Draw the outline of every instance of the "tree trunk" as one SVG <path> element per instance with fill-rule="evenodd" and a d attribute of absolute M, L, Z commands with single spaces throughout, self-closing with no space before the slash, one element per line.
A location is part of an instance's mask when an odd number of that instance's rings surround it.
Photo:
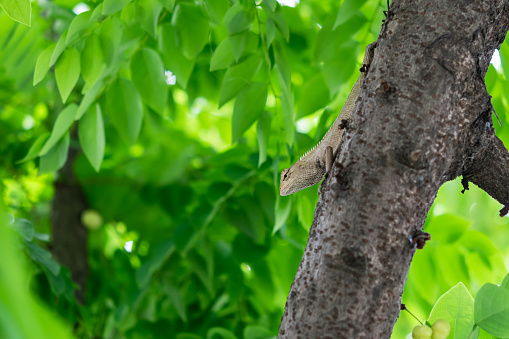
<path fill-rule="evenodd" d="M 491 118 L 492 106 L 483 81 L 494 51 L 501 45 L 509 28 L 509 0 L 394 0 L 390 7 L 392 14 L 380 32 L 378 48 L 345 136 L 345 141 L 320 196 L 305 252 L 289 294 L 279 333 L 279 338 L 389 338 L 400 311 L 401 295 L 415 248 L 422 244 L 420 236 L 428 212 L 440 186 L 462 174 L 466 188 L 469 180 L 478 185 L 505 206 L 509 205 L 509 154 L 500 140 L 495 135 Z M 504 206 L 501 213 L 508 213 Z"/>
<path fill-rule="evenodd" d="M 81 215 L 87 207 L 86 199 L 81 187 L 77 181 L 73 171 L 73 165 L 78 151 L 71 146 L 66 163 L 58 173 L 59 177 L 55 182 L 55 191 L 52 203 L 52 251 L 59 262 L 70 270 L 72 279 L 81 288 L 75 291 L 76 298 L 82 305 L 84 302 L 85 291 L 89 268 L 88 264 L 87 243 L 87 231 L 81 222 Z"/>

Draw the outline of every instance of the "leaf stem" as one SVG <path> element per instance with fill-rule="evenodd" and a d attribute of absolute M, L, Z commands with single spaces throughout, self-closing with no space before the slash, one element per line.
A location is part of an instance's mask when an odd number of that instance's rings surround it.
<path fill-rule="evenodd" d="M 475 324 L 470 335 L 469 335 L 468 339 L 472 339 L 475 332 L 478 326 L 479 325 Z"/>
<path fill-rule="evenodd" d="M 405 310 L 415 319 L 422 325 L 424 325 L 423 322 L 422 322 L 407 308 L 405 304 L 402 304 L 402 310 Z"/>

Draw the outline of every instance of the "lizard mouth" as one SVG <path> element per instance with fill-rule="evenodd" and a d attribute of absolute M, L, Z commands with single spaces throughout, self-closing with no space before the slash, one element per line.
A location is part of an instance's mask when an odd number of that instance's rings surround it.
<path fill-rule="evenodd" d="M 289 189 L 290 187 L 287 182 L 283 181 L 281 181 L 280 184 L 280 195 L 282 196 L 286 196 L 290 194 Z"/>

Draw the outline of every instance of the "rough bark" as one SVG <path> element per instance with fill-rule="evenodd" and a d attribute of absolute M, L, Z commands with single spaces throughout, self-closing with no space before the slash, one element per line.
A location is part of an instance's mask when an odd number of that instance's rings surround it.
<path fill-rule="evenodd" d="M 492 108 L 484 80 L 494 49 L 501 45 L 509 28 L 509 0 L 395 0 L 391 5 L 392 17 L 382 29 L 377 50 L 340 153 L 319 200 L 305 252 L 289 294 L 279 333 L 279 338 L 389 338 L 400 311 L 401 296 L 416 245 L 412 240 L 420 234 L 427 214 L 440 186 L 447 181 L 463 174 L 465 186 L 471 180 L 504 205 L 509 205 L 509 154 L 494 132 L 491 116 Z"/>
<path fill-rule="evenodd" d="M 73 171 L 73 166 L 77 151 L 71 147 L 69 153 L 66 163 L 59 173 L 59 177 L 55 182 L 55 191 L 52 203 L 52 251 L 59 262 L 70 270 L 72 280 L 80 287 L 75 291 L 76 298 L 82 305 L 84 302 L 85 291 L 89 268 L 88 264 L 87 245 L 87 231 L 81 222 L 81 215 L 87 207 L 86 199 L 81 187 L 77 181 Z"/>

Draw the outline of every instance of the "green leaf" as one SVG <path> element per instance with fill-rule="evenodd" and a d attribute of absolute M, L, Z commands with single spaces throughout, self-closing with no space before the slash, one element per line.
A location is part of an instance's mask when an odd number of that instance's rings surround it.
<path fill-rule="evenodd" d="M 500 285 L 502 287 L 509 290 L 509 274 L 507 274 Z"/>
<path fill-rule="evenodd" d="M 174 28 L 169 24 L 165 24 L 161 26 L 161 31 L 159 35 L 159 49 L 163 56 L 163 61 L 168 70 L 170 70 L 176 77 L 176 81 L 182 88 L 186 88 L 190 76 L 193 70 L 196 58 L 188 59 L 182 53 L 176 45 Z"/>
<path fill-rule="evenodd" d="M 103 10 L 103 6 L 104 2 L 102 2 L 96 7 L 95 8 L 92 13 L 90 20 L 90 22 L 95 22 L 99 20 L 103 14 L 102 15 Z"/>
<path fill-rule="evenodd" d="M 68 30 L 66 30 L 60 37 L 56 44 L 49 63 L 49 67 L 53 66 L 56 62 L 62 53 L 65 49 L 66 45 L 66 40 L 68 32 Z"/>
<path fill-rule="evenodd" d="M 61 138 L 55 146 L 50 149 L 47 153 L 40 157 L 40 164 L 39 168 L 38 175 L 41 175 L 45 173 L 54 172 L 60 169 L 65 163 L 67 159 L 68 151 L 70 143 L 70 135 L 68 131 L 63 138 Z"/>
<path fill-rule="evenodd" d="M 272 19 L 268 19 L 265 23 L 266 41 L 267 47 L 270 47 L 275 37 L 276 33 L 276 27 L 274 22 Z"/>
<path fill-rule="evenodd" d="M 268 219 L 270 225 L 274 224 L 276 200 L 275 192 L 274 191 L 274 187 L 270 185 L 266 182 L 258 181 L 255 186 L 255 190 L 254 192 L 257 199 L 264 214 Z"/>
<path fill-rule="evenodd" d="M 259 155 L 258 168 L 266 161 L 267 157 L 267 149 L 269 141 L 270 134 L 271 128 L 272 114 L 266 111 L 264 111 L 260 117 L 258 121 L 257 128 L 257 137 L 259 149 Z"/>
<path fill-rule="evenodd" d="M 80 55 L 78 51 L 73 47 L 72 49 L 65 51 L 62 57 L 58 61 L 55 67 L 55 75 L 58 88 L 61 95 L 62 101 L 65 103 L 69 95 L 76 84 L 79 77 L 80 71 Z"/>
<path fill-rule="evenodd" d="M 39 156 L 39 153 L 51 133 L 47 132 L 42 134 L 41 134 L 32 145 L 29 150 L 26 156 L 22 159 L 17 162 L 17 163 L 21 163 L 34 159 Z"/>
<path fill-rule="evenodd" d="M 209 15 L 214 21 L 217 24 L 221 24 L 223 20 L 225 14 L 228 10 L 230 5 L 228 0 L 205 0 L 205 4 L 207 11 Z"/>
<path fill-rule="evenodd" d="M 304 85 L 298 105 L 297 116 L 299 118 L 306 116 L 324 107 L 329 103 L 330 99 L 330 94 L 329 89 L 326 84 L 323 75 L 320 73 L 318 73 L 312 78 Z"/>
<path fill-rule="evenodd" d="M 255 50 L 258 45 L 258 35 L 250 31 L 246 30 L 236 34 L 230 35 L 228 39 L 230 43 L 231 49 L 235 60 L 238 61 L 243 54 L 248 54 L 251 52 L 255 52 Z"/>
<path fill-rule="evenodd" d="M 103 121 L 101 111 L 99 104 L 95 104 L 97 105 L 91 106 L 80 120 L 78 127 L 78 134 L 81 147 L 85 155 L 94 169 L 99 173 L 100 166 L 103 159 L 105 146 L 105 137 Z"/>
<path fill-rule="evenodd" d="M 58 116 L 53 127 L 50 138 L 46 142 L 39 153 L 39 156 L 42 156 L 49 152 L 61 139 L 64 134 L 66 134 L 74 121 L 74 119 L 78 107 L 74 104 L 71 104 L 65 108 Z"/>
<path fill-rule="evenodd" d="M 292 146 L 294 141 L 295 133 L 294 105 L 294 95 L 292 91 L 286 89 L 280 93 L 280 99 L 283 115 L 284 124 L 286 136 L 286 141 L 289 146 Z"/>
<path fill-rule="evenodd" d="M 285 19 L 283 14 L 282 7 L 278 2 L 275 11 L 271 11 L 264 8 L 268 18 L 272 20 L 273 20 L 276 25 L 276 26 L 287 42 L 289 42 L 289 40 L 290 34 L 288 25 Z"/>
<path fill-rule="evenodd" d="M 86 92 L 80 104 L 76 113 L 75 120 L 79 120 L 88 109 L 90 106 L 96 99 L 99 93 L 103 90 L 104 86 L 103 81 L 99 81 L 95 83 L 95 85 Z"/>
<path fill-rule="evenodd" d="M 32 238 L 33 240 L 35 234 L 35 230 L 33 225 L 29 220 L 21 218 L 16 218 L 12 227 L 12 228 L 18 232 L 26 241 L 32 241 Z"/>
<path fill-rule="evenodd" d="M 166 279 L 162 281 L 164 281 L 164 290 L 168 296 L 173 306 L 176 310 L 183 322 L 187 322 L 186 308 L 183 295 L 182 290 L 178 288 L 178 286 L 171 282 Z"/>
<path fill-rule="evenodd" d="M 460 244 L 470 251 L 479 253 L 482 258 L 488 258 L 494 255 L 499 253 L 497 249 L 493 244 L 490 238 L 485 234 L 479 231 L 468 230 L 463 233 L 463 235 L 458 241 L 459 245 Z"/>
<path fill-rule="evenodd" d="M 156 32 L 159 16 L 163 7 L 161 3 L 156 0 L 138 0 L 137 5 L 136 16 L 140 23 L 142 28 L 146 31 L 154 38 L 156 37 Z"/>
<path fill-rule="evenodd" d="M 164 66 L 160 58 L 158 53 L 151 49 L 147 48 L 143 48 L 133 55 L 130 66 L 132 79 L 141 96 L 146 104 L 162 115 L 167 104 L 168 94 L 168 86 L 165 79 L 164 70 Z"/>
<path fill-rule="evenodd" d="M 106 98 L 109 116 L 118 133 L 127 145 L 131 145 L 135 143 L 139 134 L 143 117 L 143 109 L 140 95 L 131 81 L 124 78 L 117 78 L 109 87 L 106 92 Z"/>
<path fill-rule="evenodd" d="M 0 0 L 0 6 L 10 18 L 16 21 L 31 27 L 31 11 L 30 0 Z"/>
<path fill-rule="evenodd" d="M 99 36 L 95 34 L 91 34 L 86 40 L 82 51 L 81 66 L 81 72 L 84 79 L 88 87 L 93 87 L 96 82 L 101 78 L 101 76 L 106 68 L 102 51 L 101 44 Z"/>
<path fill-rule="evenodd" d="M 235 14 L 227 25 L 228 33 L 231 35 L 241 32 L 248 29 L 251 25 L 254 19 L 254 10 L 248 10 L 242 9 Z"/>
<path fill-rule="evenodd" d="M 335 23 L 334 22 L 333 30 L 334 30 L 340 25 L 344 23 L 354 16 L 357 11 L 361 8 L 366 1 L 367 0 L 345 0 L 341 6 L 338 12 Z"/>
<path fill-rule="evenodd" d="M 207 332 L 207 339 L 217 339 L 218 336 L 222 338 L 223 339 L 237 339 L 237 338 L 234 333 L 224 328 L 218 327 L 212 327 L 214 328 L 210 328 Z"/>
<path fill-rule="evenodd" d="M 328 86 L 332 96 L 335 96 L 338 92 L 345 84 L 354 71 L 356 71 L 356 57 L 357 43 L 353 42 L 344 45 L 336 50 L 333 58 L 325 63 L 322 70 L 322 73 Z M 347 91 L 350 92 L 350 87 Z"/>
<path fill-rule="evenodd" d="M 432 324 L 439 319 L 443 319 L 449 322 L 451 327 L 451 331 L 448 338 L 468 338 L 474 325 L 474 313 L 473 309 L 474 305 L 473 299 L 463 283 L 460 282 L 440 297 L 432 309 L 428 322 Z"/>
<path fill-rule="evenodd" d="M 142 264 L 138 269 L 136 273 L 136 281 L 139 288 L 145 287 L 151 280 L 152 276 L 175 251 L 176 248 L 171 237 L 157 246 L 155 250 L 152 259 Z"/>
<path fill-rule="evenodd" d="M 481 287 L 476 296 L 474 303 L 474 315 L 475 323 L 481 328 L 490 334 L 499 337 L 505 338 L 509 337 L 509 315 L 509 290 L 503 287 L 487 283 Z"/>
<path fill-rule="evenodd" d="M 222 69 L 227 68 L 234 62 L 234 58 L 232 54 L 232 50 L 228 39 L 224 39 L 217 47 L 212 55 L 211 60 L 210 67 L 209 71 L 214 71 Z"/>
<path fill-rule="evenodd" d="M 203 257 L 197 250 L 193 249 L 188 252 L 186 258 L 192 269 L 206 288 L 210 295 L 214 295 L 213 282 L 213 277 L 209 273 L 210 271 L 208 266 L 207 268 L 207 261 Z"/>
<path fill-rule="evenodd" d="M 225 25 L 225 27 L 228 27 L 230 24 L 232 20 L 239 12 L 244 10 L 243 6 L 237 2 L 232 6 L 229 9 L 225 14 L 224 19 L 223 17 L 223 22 Z"/>
<path fill-rule="evenodd" d="M 263 0 L 263 2 L 268 9 L 273 12 L 276 10 L 277 2 L 276 0 Z"/>
<path fill-rule="evenodd" d="M 130 1 L 131 0 L 104 0 L 103 5 L 103 9 L 102 14 L 105 15 L 110 15 L 115 13 L 123 9 Z"/>
<path fill-rule="evenodd" d="M 50 272 L 55 275 L 58 275 L 60 272 L 60 266 L 52 257 L 51 253 L 39 246 L 33 243 L 29 242 L 25 242 L 29 254 L 32 259 L 40 264 L 44 267 Z"/>
<path fill-rule="evenodd" d="M 239 93 L 235 102 L 232 119 L 232 143 L 236 142 L 252 125 L 261 115 L 265 107 L 268 93 L 267 86 L 265 83 L 258 82 L 254 82 Z"/>
<path fill-rule="evenodd" d="M 81 13 L 74 18 L 69 27 L 68 32 L 66 39 L 66 45 L 67 45 L 71 42 L 73 38 L 79 34 L 82 31 L 88 27 L 91 26 L 90 21 L 91 15 L 92 17 L 92 13 L 91 11 L 87 11 L 82 13 Z"/>
<path fill-rule="evenodd" d="M 276 73 L 279 85 L 282 91 L 290 91 L 291 87 L 291 70 L 285 55 L 284 50 L 280 44 L 275 44 L 273 48 L 274 48 L 275 60 L 275 65 Z"/>
<path fill-rule="evenodd" d="M 241 211 L 246 215 L 250 222 L 251 227 L 251 231 L 253 234 L 252 239 L 259 244 L 263 242 L 266 237 L 266 233 L 265 222 L 263 216 L 263 212 L 261 208 L 257 202 L 253 200 L 252 195 L 247 195 L 247 194 L 238 198 L 238 203 Z M 246 168 L 244 173 L 248 173 L 250 171 Z M 240 176 L 237 180 L 241 180 Z M 229 170 L 227 167 L 225 171 Z"/>
<path fill-rule="evenodd" d="M 53 45 L 48 46 L 39 56 L 37 60 L 34 73 L 34 77 L 33 84 L 34 86 L 42 80 L 50 69 L 49 63 L 54 50 L 56 46 L 56 44 L 51 44 Z"/>
<path fill-rule="evenodd" d="M 256 55 L 253 55 L 242 62 L 233 66 L 229 67 L 223 79 L 220 91 L 219 106 L 220 107 L 237 95 L 243 88 L 249 84 L 252 77 L 257 73 L 262 61 L 260 57 Z"/>
<path fill-rule="evenodd" d="M 425 225 L 425 231 L 431 234 L 433 241 L 438 241 L 445 244 L 450 244 L 454 243 L 463 236 L 464 233 L 468 228 L 471 222 L 460 217 L 452 214 L 443 214 L 439 216 L 432 218 L 430 222 Z"/>
<path fill-rule="evenodd" d="M 133 27 L 131 26 L 136 25 L 140 22 L 136 16 L 137 7 L 138 3 L 135 3 L 131 2 L 123 8 L 120 14 L 120 18 L 123 23 L 128 27 Z"/>
<path fill-rule="evenodd" d="M 209 24 L 207 19 L 203 13 L 200 6 L 195 5 L 191 3 L 179 3 L 176 7 L 172 19 L 172 23 L 175 28 L 177 36 L 177 44 L 186 58 L 191 59 L 195 58 L 202 50 L 204 46 L 208 43 L 209 31 Z"/>
<path fill-rule="evenodd" d="M 225 210 L 225 219 L 239 230 L 251 238 L 258 240 L 257 232 L 251 223 L 247 215 L 242 211 L 235 209 L 227 207 Z"/>
<path fill-rule="evenodd" d="M 274 234 L 285 225 L 286 222 L 290 213 L 292 204 L 291 200 L 289 196 L 285 196 L 281 197 L 282 196 L 277 195 L 276 200 L 275 224 L 273 229 L 272 234 Z"/>
<path fill-rule="evenodd" d="M 499 77 L 498 72 L 492 64 L 490 64 L 488 68 L 488 70 L 485 76 L 485 80 L 486 88 L 491 94 L 492 92 L 494 87 L 497 82 L 497 78 Z"/>
<path fill-rule="evenodd" d="M 122 31 L 125 29 L 120 19 L 116 15 L 108 18 L 102 23 L 101 28 L 100 34 L 101 44 L 102 49 L 104 58 L 107 64 L 111 64 L 113 62 L 119 51 L 119 47 L 122 36 Z"/>
<path fill-rule="evenodd" d="M 331 14 L 324 24 L 321 30 L 320 28 L 316 42 L 314 53 L 315 62 L 319 64 L 322 62 L 332 61 L 339 58 L 338 48 L 344 47 L 345 44 L 354 50 L 348 55 L 356 61 L 358 43 L 348 37 L 354 36 L 361 28 L 365 27 L 366 19 L 357 15 L 352 18 L 352 20 L 344 24 L 339 28 L 335 30 L 332 29 L 334 19 Z"/>

